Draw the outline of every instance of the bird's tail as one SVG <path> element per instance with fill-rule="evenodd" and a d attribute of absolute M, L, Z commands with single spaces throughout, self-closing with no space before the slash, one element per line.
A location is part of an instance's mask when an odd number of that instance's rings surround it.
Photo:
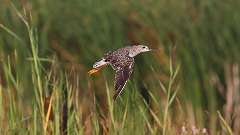
<path fill-rule="evenodd" d="M 106 62 L 105 59 L 101 59 L 101 60 L 95 63 L 94 62 L 93 69 L 88 72 L 90 75 L 96 73 L 104 66 L 110 63 L 108 62 Z"/>
<path fill-rule="evenodd" d="M 108 62 L 106 62 L 105 59 L 101 59 L 100 61 L 94 63 L 93 68 L 97 69 L 102 67 L 110 63 Z"/>

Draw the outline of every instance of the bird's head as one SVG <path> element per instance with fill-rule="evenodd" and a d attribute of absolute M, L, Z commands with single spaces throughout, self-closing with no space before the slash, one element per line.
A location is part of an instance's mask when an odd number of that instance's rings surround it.
<path fill-rule="evenodd" d="M 132 57 L 133 57 L 141 53 L 151 51 L 151 50 L 148 46 L 144 45 L 135 45 L 130 47 L 132 48 L 129 50 L 129 56 Z"/>

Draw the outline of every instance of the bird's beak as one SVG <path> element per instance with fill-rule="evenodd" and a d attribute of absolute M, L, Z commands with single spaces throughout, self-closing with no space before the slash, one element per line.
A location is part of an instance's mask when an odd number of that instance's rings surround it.
<path fill-rule="evenodd" d="M 161 49 L 151 49 L 149 50 L 154 52 L 156 51 L 159 51 Z"/>

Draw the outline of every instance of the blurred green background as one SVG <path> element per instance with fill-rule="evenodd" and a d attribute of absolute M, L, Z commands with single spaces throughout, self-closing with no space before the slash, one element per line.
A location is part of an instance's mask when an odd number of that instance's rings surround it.
<path fill-rule="evenodd" d="M 16 96 L 16 110 L 20 110 L 25 107 L 24 111 L 18 111 L 19 119 L 23 119 L 27 116 L 31 117 L 34 113 L 33 108 L 35 100 L 34 96 L 35 84 L 33 77 L 32 54 L 31 44 L 27 29 L 14 7 L 23 15 L 33 28 L 33 32 L 36 42 L 36 48 L 40 66 L 40 75 L 43 87 L 43 99 L 47 98 L 54 91 L 51 84 L 57 84 L 63 97 L 62 102 L 67 98 L 65 93 L 70 87 L 72 93 L 78 93 L 71 99 L 76 100 L 82 111 L 74 109 L 76 117 L 81 117 L 80 121 L 85 124 L 88 119 L 88 113 L 93 111 L 101 117 L 106 118 L 109 110 L 106 86 L 113 92 L 113 70 L 109 67 L 95 76 L 88 76 L 87 72 L 95 61 L 99 59 L 108 51 L 129 45 L 138 44 L 145 44 L 152 48 L 161 49 L 154 53 L 144 54 L 136 58 L 135 70 L 131 79 L 120 99 L 114 103 L 114 114 L 120 117 L 127 103 L 130 111 L 128 115 L 133 116 L 133 120 L 128 119 L 129 125 L 125 125 L 131 134 L 144 133 L 143 129 L 139 130 L 135 126 L 131 126 L 131 122 L 139 123 L 136 119 L 143 116 L 137 114 L 136 104 L 146 100 L 161 120 L 161 112 L 166 100 L 165 96 L 159 81 L 165 85 L 169 84 L 170 60 L 172 60 L 174 70 L 180 64 L 180 70 L 172 90 L 179 88 L 176 98 L 169 112 L 171 124 L 177 130 L 184 126 L 191 129 L 192 125 L 207 129 L 209 133 L 216 134 L 223 132 L 217 111 L 221 113 L 226 122 L 235 134 L 240 133 L 240 85 L 239 81 L 240 47 L 240 1 L 234 0 L 223 1 L 215 0 L 125 0 L 118 1 L 106 0 L 70 0 L 66 1 L 52 0 L 22 0 L 16 1 L 2 0 L 0 6 L 0 67 L 1 103 L 7 105 L 1 107 L 3 115 L 0 119 L 0 123 L 8 123 L 8 128 L 19 128 L 16 123 L 13 127 L 8 121 L 11 116 L 10 98 L 7 91 L 12 91 Z M 146 93 L 152 93 L 157 100 L 155 103 L 152 98 L 145 97 Z M 81 133 L 85 134 L 88 130 L 84 125 Z M 8 134 L 10 130 L 2 130 L 2 132 Z M 161 127 L 156 127 L 156 135 Z"/>

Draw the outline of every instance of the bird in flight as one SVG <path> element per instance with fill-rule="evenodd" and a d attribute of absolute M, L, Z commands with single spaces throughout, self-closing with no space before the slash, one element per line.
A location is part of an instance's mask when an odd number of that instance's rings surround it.
<path fill-rule="evenodd" d="M 134 46 L 129 46 L 115 50 L 116 51 L 111 51 L 105 54 L 103 58 L 100 60 L 94 63 L 93 68 L 93 69 L 88 72 L 91 75 L 97 72 L 103 67 L 110 64 L 115 71 L 115 77 L 114 86 L 115 92 L 113 98 L 114 100 L 121 94 L 123 90 L 125 85 L 129 78 L 132 73 L 134 65 L 134 57 L 139 54 L 145 52 L 151 51 L 148 46 L 142 45 L 132 45 Z"/>

